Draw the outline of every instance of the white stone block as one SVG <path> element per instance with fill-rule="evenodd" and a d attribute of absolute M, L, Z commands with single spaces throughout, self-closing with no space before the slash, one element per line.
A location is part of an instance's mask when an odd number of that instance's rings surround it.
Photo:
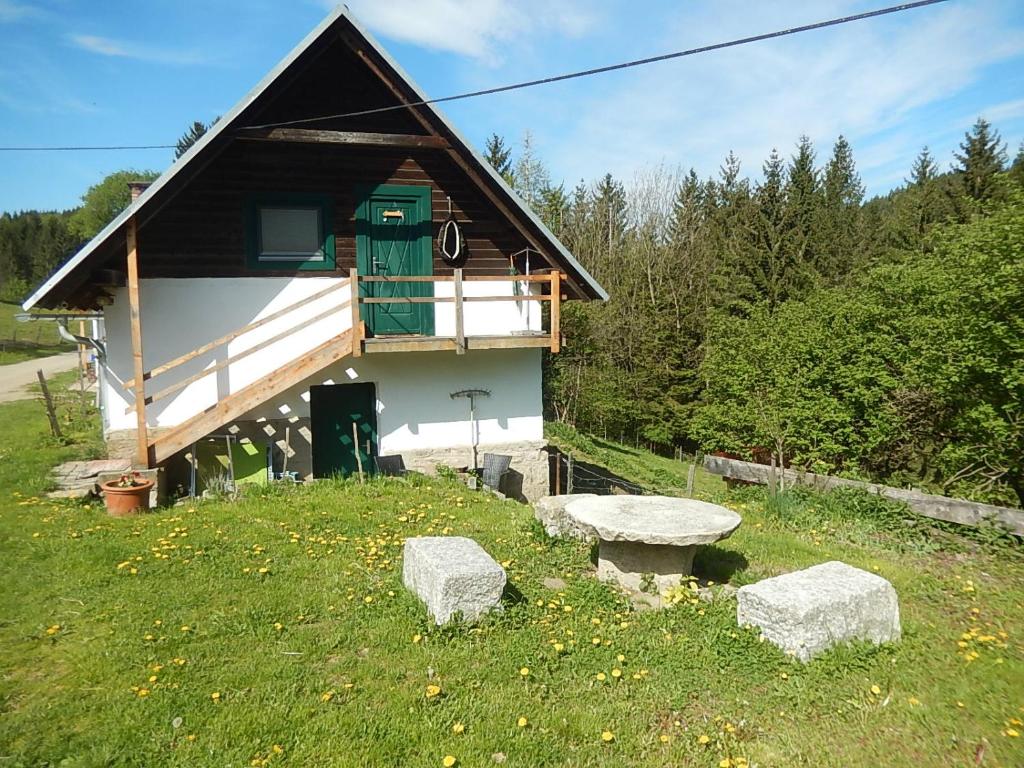
<path fill-rule="evenodd" d="M 446 623 L 458 612 L 467 621 L 475 620 L 488 611 L 498 607 L 506 582 L 505 570 L 477 543 L 466 537 L 419 537 L 406 539 L 403 552 L 403 581 L 406 587 L 422 600 L 438 625 Z"/>
<path fill-rule="evenodd" d="M 595 497 L 595 494 L 567 494 L 565 495 L 545 496 L 537 500 L 533 505 L 535 518 L 543 525 L 548 535 L 554 537 L 569 537 L 589 541 L 596 540 L 596 535 L 592 528 L 582 525 L 566 513 L 566 505 L 578 499 Z"/>
<path fill-rule="evenodd" d="M 764 637 L 787 653 L 805 662 L 834 645 L 858 639 L 878 644 L 898 640 L 901 633 L 897 595 L 891 584 L 884 578 L 837 561 L 833 561 L 742 587 L 737 592 L 737 621 L 742 626 L 751 625 L 759 627 Z"/>

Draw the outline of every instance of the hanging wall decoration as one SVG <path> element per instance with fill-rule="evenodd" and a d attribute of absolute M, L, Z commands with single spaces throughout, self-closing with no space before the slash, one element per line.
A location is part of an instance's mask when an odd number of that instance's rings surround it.
<path fill-rule="evenodd" d="M 458 266 L 464 261 L 465 249 L 463 234 L 459 225 L 452 213 L 451 198 L 448 196 L 448 217 L 439 230 L 437 241 L 438 250 L 445 263 L 454 267 Z"/>

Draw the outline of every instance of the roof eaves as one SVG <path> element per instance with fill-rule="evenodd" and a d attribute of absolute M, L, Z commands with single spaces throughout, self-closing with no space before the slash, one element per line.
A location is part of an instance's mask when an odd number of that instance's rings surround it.
<path fill-rule="evenodd" d="M 230 127 L 237 117 L 247 108 L 303 53 L 342 16 L 348 17 L 347 7 L 340 5 L 330 13 L 253 88 L 226 114 L 217 121 L 211 128 L 165 171 L 136 199 L 47 279 L 22 305 L 23 310 L 29 310 L 43 299 L 91 254 L 108 240 L 131 217 L 142 211 L 153 198 L 173 179 L 180 174 L 213 142 Z"/>

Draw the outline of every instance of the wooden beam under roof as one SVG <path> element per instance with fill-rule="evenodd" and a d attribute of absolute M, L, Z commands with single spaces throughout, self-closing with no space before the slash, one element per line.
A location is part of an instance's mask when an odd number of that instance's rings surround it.
<path fill-rule="evenodd" d="M 451 146 L 445 138 L 435 135 L 399 134 L 293 128 L 269 128 L 238 131 L 237 138 L 245 140 L 300 143 L 331 144 L 419 149 L 447 149 Z"/>

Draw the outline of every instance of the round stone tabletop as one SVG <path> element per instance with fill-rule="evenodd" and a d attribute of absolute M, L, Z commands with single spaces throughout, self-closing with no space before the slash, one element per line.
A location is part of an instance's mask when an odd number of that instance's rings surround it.
<path fill-rule="evenodd" d="M 565 512 L 583 526 L 592 529 L 602 541 L 624 541 L 677 546 L 691 546 L 711 543 L 727 537 L 741 524 L 740 515 L 724 507 L 700 501 L 675 497 L 612 495 L 583 498 L 570 502 L 565 508 Z"/>

